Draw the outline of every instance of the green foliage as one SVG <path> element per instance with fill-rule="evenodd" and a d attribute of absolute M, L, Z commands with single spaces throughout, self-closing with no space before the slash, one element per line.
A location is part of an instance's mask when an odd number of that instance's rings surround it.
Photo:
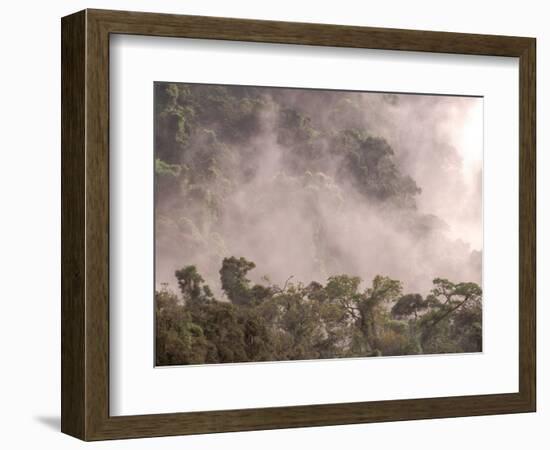
<path fill-rule="evenodd" d="M 164 289 L 156 293 L 156 339 L 155 343 L 156 351 L 156 364 L 161 365 L 188 364 L 197 364 L 205 362 L 207 356 L 208 342 L 201 327 L 192 320 L 190 311 L 179 302 L 176 296 Z"/>
<path fill-rule="evenodd" d="M 289 280 L 282 288 L 275 285 L 252 285 L 247 275 L 256 265 L 244 258 L 223 258 L 220 276 L 223 291 L 229 301 L 216 299 L 194 265 L 185 267 L 175 272 L 181 298 L 164 288 L 156 293 L 156 360 L 158 365 L 190 364 L 380 356 L 454 352 L 478 352 L 482 349 L 481 320 L 481 289 L 476 283 L 454 283 L 446 279 L 436 279 L 430 295 L 425 299 L 419 294 L 402 294 L 402 283 L 389 277 L 375 276 L 370 287 L 362 289 L 362 279 L 343 274 L 330 277 L 325 285 L 314 281 L 307 285 Z"/>
<path fill-rule="evenodd" d="M 389 141 L 371 132 L 357 97 L 330 91 L 285 90 L 249 87 L 155 83 L 155 229 L 157 254 L 173 257 L 201 255 L 201 267 L 209 267 L 211 273 L 200 273 L 190 264 L 175 272 L 179 295 L 164 288 L 156 293 L 156 359 L 158 365 L 306 359 L 474 351 L 481 351 L 481 289 L 474 283 L 454 283 L 445 279 L 435 279 L 432 292 L 425 298 L 415 293 L 403 293 L 402 282 L 378 275 L 367 288 L 358 276 L 330 273 L 334 252 L 330 247 L 324 216 L 337 217 L 343 206 L 352 201 L 390 210 L 401 218 L 403 232 L 418 238 L 443 225 L 436 218 L 415 212 L 419 188 L 414 180 L 401 171 Z M 293 202 L 312 225 L 312 259 L 318 272 L 329 278 L 324 284 L 314 281 L 306 285 L 288 279 L 283 288 L 269 282 L 255 284 L 247 277 L 256 264 L 241 257 L 223 257 L 231 253 L 231 242 L 226 242 L 228 223 L 235 229 L 242 219 L 236 212 L 252 211 L 264 217 L 287 202 Z M 214 294 L 203 278 L 212 280 L 222 259 L 219 274 L 222 292 Z M 243 186 L 253 190 L 259 178 L 264 185 L 252 198 L 240 199 Z M 276 147 L 276 163 L 266 157 Z M 397 99 L 387 95 L 386 102 L 393 105 Z"/>
<path fill-rule="evenodd" d="M 155 170 L 158 175 L 165 176 L 169 176 L 178 177 L 181 171 L 181 166 L 174 164 L 169 164 L 159 159 L 155 159 Z"/>
<path fill-rule="evenodd" d="M 232 257 L 223 259 L 222 267 L 220 270 L 220 276 L 222 288 L 232 303 L 239 305 L 245 305 L 250 303 L 252 299 L 252 293 L 249 286 L 250 280 L 246 279 L 246 274 L 255 267 L 254 263 L 248 261 L 244 258 L 238 258 Z"/>
<path fill-rule="evenodd" d="M 178 280 L 178 285 L 184 300 L 189 303 L 208 303 L 213 299 L 211 290 L 208 286 L 204 284 L 204 280 L 197 271 L 195 266 L 188 266 L 175 272 L 176 279 Z"/>
<path fill-rule="evenodd" d="M 482 343 L 481 333 L 482 313 L 481 303 L 482 299 L 482 292 L 480 287 L 475 283 L 468 282 L 455 284 L 446 279 L 437 278 L 433 281 L 434 287 L 425 302 L 429 309 L 427 314 L 423 315 L 420 321 L 420 342 L 425 351 L 432 353 L 451 352 L 467 352 L 480 351 Z"/>
<path fill-rule="evenodd" d="M 414 196 L 422 192 L 412 178 L 401 173 L 394 159 L 394 152 L 385 139 L 375 136 L 371 136 L 362 130 L 354 129 L 344 129 L 335 136 L 332 141 L 332 146 L 339 149 L 339 152 L 345 156 L 341 172 L 350 173 L 357 189 L 365 195 L 381 201 L 389 200 L 403 207 L 415 207 Z"/>
<path fill-rule="evenodd" d="M 417 319 L 419 313 L 426 309 L 427 305 L 420 294 L 408 294 L 401 297 L 394 305 L 391 310 L 392 316 L 398 319 L 408 318 L 414 315 L 414 318 Z"/>
<path fill-rule="evenodd" d="M 280 145 L 283 166 L 294 176 L 303 176 L 307 172 L 348 178 L 364 196 L 411 207 L 415 207 L 415 196 L 421 191 L 413 180 L 402 173 L 395 161 L 393 150 L 383 138 L 371 135 L 361 126 L 349 129 L 350 117 L 345 113 L 353 102 L 342 94 L 318 91 L 314 97 L 307 97 L 313 107 L 303 111 L 276 89 L 232 86 L 192 85 L 173 83 L 156 83 L 155 88 L 155 146 L 157 185 L 163 183 L 163 176 L 170 175 L 178 179 L 178 183 L 171 186 L 171 192 L 178 195 L 196 187 L 213 190 L 218 197 L 214 202 L 219 205 L 236 186 L 235 180 L 245 179 L 256 172 L 261 162 L 255 157 L 263 149 L 254 139 L 271 123 L 269 131 Z M 314 107 L 317 101 L 323 111 L 334 112 L 325 118 L 318 115 Z M 162 212 L 162 198 L 171 196 L 164 192 L 159 205 Z"/>

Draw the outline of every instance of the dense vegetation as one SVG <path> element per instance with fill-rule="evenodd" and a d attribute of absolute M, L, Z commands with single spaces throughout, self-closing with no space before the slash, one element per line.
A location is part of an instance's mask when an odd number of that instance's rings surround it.
<path fill-rule="evenodd" d="M 156 364 L 163 365 L 215 363 L 281 360 L 298 360 L 328 358 L 480 351 L 482 342 L 481 325 L 481 290 L 476 283 L 453 283 L 445 279 L 434 279 L 432 292 L 425 298 L 418 294 L 403 295 L 401 282 L 377 275 L 368 289 L 360 290 L 361 278 L 339 275 L 330 277 L 325 285 L 315 282 L 306 285 L 288 280 L 284 286 L 252 284 L 246 275 L 255 265 L 243 258 L 230 257 L 223 260 L 220 275 L 223 290 L 230 302 L 217 300 L 194 266 L 188 266 L 176 272 L 181 298 L 163 288 L 156 295 Z"/>
<path fill-rule="evenodd" d="M 157 83 L 155 87 L 155 242 L 157 284 L 156 302 L 156 363 L 164 365 L 481 351 L 481 290 L 476 283 L 452 283 L 445 278 L 472 280 L 462 269 L 470 266 L 472 274 L 480 273 L 480 252 L 472 252 L 463 244 L 446 242 L 441 232 L 445 222 L 435 216 L 418 213 L 415 198 L 421 191 L 416 182 L 401 168 L 388 141 L 370 132 L 362 98 L 351 93 L 250 87 Z M 392 267 L 407 286 L 420 279 L 426 285 L 437 274 L 429 294 L 404 294 L 402 283 L 387 276 Z M 380 101 L 391 106 L 399 101 L 394 95 L 379 95 Z M 263 278 L 249 274 L 256 264 L 269 273 Z M 426 272 L 435 266 L 442 271 L 426 278 Z M 373 277 L 370 288 L 363 287 Z"/>

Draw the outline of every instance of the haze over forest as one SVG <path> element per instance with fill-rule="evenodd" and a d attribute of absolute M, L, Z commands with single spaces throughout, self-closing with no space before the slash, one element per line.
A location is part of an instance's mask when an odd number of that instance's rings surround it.
<path fill-rule="evenodd" d="M 481 206 L 482 100 L 474 98 L 165 83 L 155 84 L 155 149 L 156 365 L 168 365 L 475 352 L 482 350 Z"/>
<path fill-rule="evenodd" d="M 427 294 L 435 277 L 481 282 L 482 227 L 481 222 L 482 101 L 478 98 L 228 86 L 159 83 L 155 85 L 156 109 L 156 284 L 175 285 L 174 270 L 193 263 L 215 292 L 220 293 L 219 268 L 223 256 L 243 256 L 257 264 L 249 276 L 258 283 L 266 275 L 271 282 L 281 284 L 291 276 L 300 281 L 325 280 L 332 274 L 347 273 L 369 280 L 379 273 L 401 280 L 406 290 Z"/>

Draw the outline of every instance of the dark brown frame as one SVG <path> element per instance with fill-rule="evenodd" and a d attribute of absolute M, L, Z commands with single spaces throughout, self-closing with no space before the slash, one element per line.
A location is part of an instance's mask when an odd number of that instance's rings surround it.
<path fill-rule="evenodd" d="M 253 430 L 525 412 L 536 410 L 536 203 L 535 199 L 536 141 L 535 109 L 536 40 L 532 38 L 281 22 L 99 10 L 85 10 L 63 18 L 62 28 L 62 408 L 61 427 L 63 432 L 85 440 L 94 440 Z M 520 119 L 519 258 L 519 393 L 282 407 L 238 410 L 113 417 L 109 415 L 109 144 L 109 35 L 113 33 L 325 46 L 519 57 L 520 89 L 519 115 Z"/>

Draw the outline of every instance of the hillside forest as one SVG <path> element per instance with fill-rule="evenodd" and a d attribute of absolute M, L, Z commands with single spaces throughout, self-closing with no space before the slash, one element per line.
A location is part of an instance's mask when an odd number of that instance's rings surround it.
<path fill-rule="evenodd" d="M 155 365 L 178 365 L 475 352 L 482 351 L 481 220 L 481 170 L 465 162 L 446 127 L 461 128 L 460 114 L 465 114 L 478 99 L 456 97 L 158 82 L 154 84 L 155 130 Z"/>

